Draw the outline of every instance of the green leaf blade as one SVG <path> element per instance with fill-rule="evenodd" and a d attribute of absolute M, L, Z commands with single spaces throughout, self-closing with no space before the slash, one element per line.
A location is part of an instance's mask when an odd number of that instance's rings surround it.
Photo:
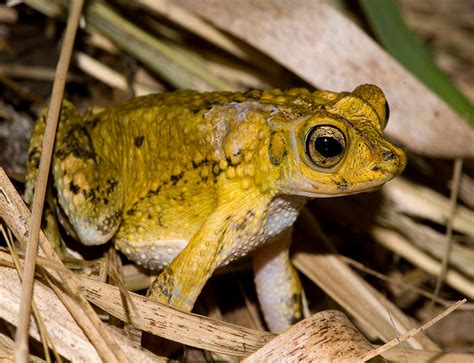
<path fill-rule="evenodd" d="M 386 50 L 404 66 L 408 70 L 443 99 L 464 118 L 474 125 L 474 106 L 458 89 L 451 79 L 446 76 L 434 63 L 430 54 L 416 38 L 407 26 L 397 5 L 394 0 L 360 0 L 360 4 L 375 35 Z"/>

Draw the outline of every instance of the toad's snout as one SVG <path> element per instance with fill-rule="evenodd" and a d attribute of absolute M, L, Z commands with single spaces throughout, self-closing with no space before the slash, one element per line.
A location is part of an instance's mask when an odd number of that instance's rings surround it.
<path fill-rule="evenodd" d="M 381 161 L 373 166 L 372 169 L 373 172 L 380 172 L 388 175 L 388 180 L 402 173 L 405 167 L 407 162 L 407 158 L 405 152 L 401 149 L 397 147 L 393 146 L 390 150 L 383 152 L 382 156 Z"/>

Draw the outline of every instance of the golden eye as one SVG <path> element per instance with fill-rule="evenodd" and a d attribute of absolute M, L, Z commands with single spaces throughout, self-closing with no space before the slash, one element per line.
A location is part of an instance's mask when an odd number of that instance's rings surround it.
<path fill-rule="evenodd" d="M 324 168 L 330 168 L 336 165 L 344 156 L 346 148 L 346 140 L 344 135 L 341 130 L 333 126 L 327 125 L 321 125 L 312 128 L 307 135 L 306 140 L 306 153 L 309 158 L 316 166 Z"/>

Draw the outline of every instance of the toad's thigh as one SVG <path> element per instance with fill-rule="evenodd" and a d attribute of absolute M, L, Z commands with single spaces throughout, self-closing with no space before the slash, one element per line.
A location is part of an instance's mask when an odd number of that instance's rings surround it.
<path fill-rule="evenodd" d="M 177 256 L 204 222 L 206 217 L 206 213 L 192 213 L 192 207 L 180 207 L 170 203 L 166 195 L 157 194 L 141 200 L 137 203 L 131 209 L 124 213 L 123 221 L 115 237 L 115 246 L 135 262 L 148 268 L 159 270 L 164 268 Z"/>

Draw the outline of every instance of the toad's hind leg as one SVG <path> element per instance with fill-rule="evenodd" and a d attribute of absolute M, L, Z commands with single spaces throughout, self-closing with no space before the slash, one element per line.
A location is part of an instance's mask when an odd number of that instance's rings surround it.
<path fill-rule="evenodd" d="M 75 106 L 64 100 L 62 107 L 60 121 L 58 125 L 53 161 L 53 176 L 58 195 L 59 204 L 64 211 L 82 243 L 89 245 L 95 245 L 107 242 L 115 233 L 121 221 L 123 200 L 120 196 L 120 189 L 117 166 L 110 166 L 104 167 L 104 161 L 95 149 L 89 132 L 95 121 L 93 116 L 83 119 L 79 114 Z"/>
<path fill-rule="evenodd" d="M 288 228 L 276 242 L 261 247 L 254 252 L 254 262 L 255 280 L 258 298 L 261 308 L 268 326 L 271 331 L 275 333 L 281 333 L 303 318 L 302 301 L 302 286 L 297 273 L 291 263 L 289 257 L 289 248 L 291 240 L 291 234 L 292 228 Z"/>
<path fill-rule="evenodd" d="M 192 184 L 189 176 L 185 175 L 183 185 L 189 187 L 185 193 L 181 192 L 182 184 L 175 185 L 169 184 L 161 185 L 157 190 L 149 192 L 124 213 L 122 222 L 114 239 L 115 246 L 131 259 L 137 263 L 153 270 L 161 270 L 170 264 L 173 259 L 179 254 L 206 220 L 213 209 L 215 204 L 215 198 L 212 187 Z M 178 195 L 182 200 L 175 201 Z"/>
<path fill-rule="evenodd" d="M 159 202 L 152 199 L 145 199 L 137 203 L 132 208 L 125 213 L 123 221 L 117 233 L 114 238 L 114 243 L 115 247 L 124 253 L 127 257 L 146 268 L 157 270 L 163 270 L 177 256 L 186 245 L 191 237 L 193 232 L 198 228 L 189 223 L 183 218 L 179 218 L 179 222 L 182 224 L 181 229 L 169 223 L 166 212 L 170 213 L 171 208 L 162 208 L 164 203 L 159 204 Z M 189 228 L 182 228 L 184 224 Z"/>

